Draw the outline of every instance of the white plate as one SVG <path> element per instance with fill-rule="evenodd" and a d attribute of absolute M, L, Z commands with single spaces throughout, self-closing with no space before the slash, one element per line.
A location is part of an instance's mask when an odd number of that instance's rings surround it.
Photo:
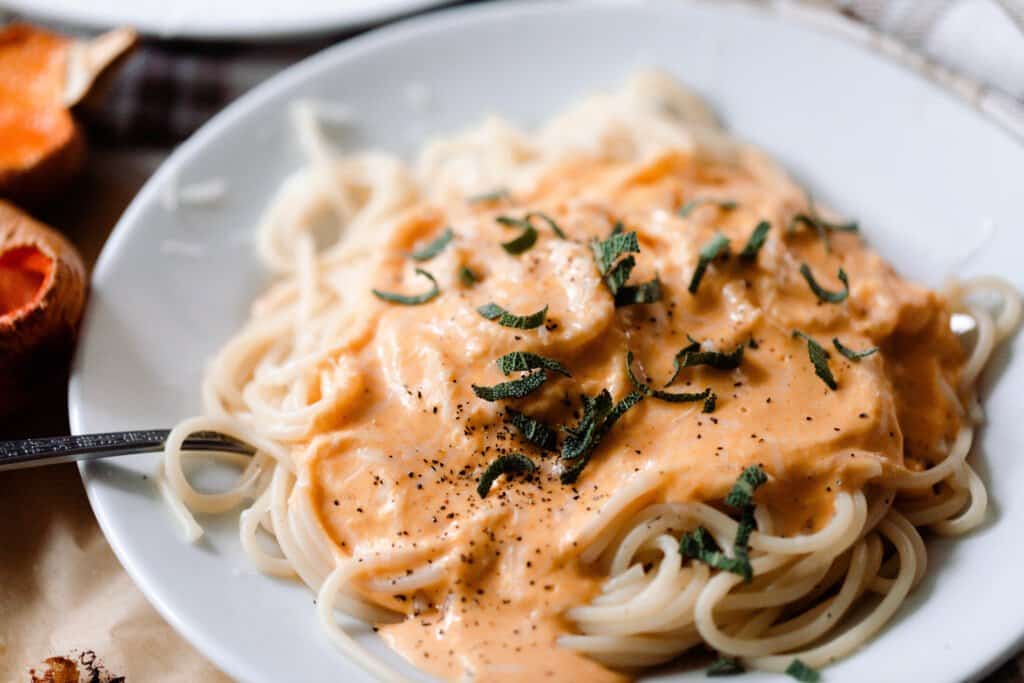
<path fill-rule="evenodd" d="M 302 162 L 288 126 L 287 105 L 296 96 L 336 99 L 352 106 L 359 118 L 345 147 L 373 145 L 408 154 L 430 133 L 454 131 L 495 110 L 524 123 L 536 122 L 596 88 L 618 84 L 639 65 L 665 66 L 707 97 L 733 131 L 776 154 L 817 196 L 861 220 L 868 238 L 906 274 L 936 286 L 949 272 L 1002 273 L 1024 288 L 1021 191 L 1024 151 L 1005 132 L 951 95 L 880 57 L 774 14 L 742 5 L 678 4 L 495 4 L 435 14 L 359 37 L 290 69 L 229 107 L 173 155 L 126 212 L 97 264 L 88 316 L 70 390 L 71 423 L 75 433 L 166 426 L 199 410 L 199 377 L 204 360 L 244 321 L 250 301 L 267 283 L 250 243 L 254 224 L 271 191 Z M 334 681 L 366 678 L 328 646 L 315 621 L 312 595 L 303 587 L 254 574 L 241 553 L 233 515 L 214 521 L 205 542 L 189 547 L 151 485 L 158 456 L 146 455 L 83 466 L 82 473 L 96 516 L 125 567 L 163 616 L 225 671 L 245 681 Z M 827 681 L 954 681 L 980 674 L 1017 646 L 1024 631 L 1024 606 L 1019 577 L 1024 556 L 1018 533 L 1024 522 L 1024 422 L 1020 418 L 1024 338 L 1017 337 L 1012 352 L 999 356 L 985 392 L 989 419 L 974 457 L 993 497 L 991 523 L 960 541 L 929 541 L 929 573 L 891 626 L 859 653 L 827 670 Z M 213 178 L 227 179 L 228 197 L 219 207 L 164 210 L 158 198 L 169 185 Z M 411 107 L 403 91 L 409 82 L 422 82 L 434 96 L 425 112 Z M 167 240 L 200 246 L 200 254 L 179 247 L 166 253 Z M 374 637 L 363 638 L 373 650 L 386 652 Z M 754 674 L 744 681 L 777 680 Z M 704 680 L 698 671 L 684 680 Z"/>
<path fill-rule="evenodd" d="M 219 0 L 5 0 L 2 7 L 30 16 L 96 29 L 103 29 L 123 25 L 132 26 L 145 34 L 168 38 L 215 39 L 239 39 L 248 40 L 317 34 L 369 24 L 441 3 L 445 0 Z"/>

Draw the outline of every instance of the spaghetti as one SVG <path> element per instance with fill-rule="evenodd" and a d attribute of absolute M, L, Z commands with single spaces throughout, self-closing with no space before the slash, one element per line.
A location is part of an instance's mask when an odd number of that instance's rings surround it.
<path fill-rule="evenodd" d="M 254 306 L 248 323 L 211 362 L 201 389 L 206 416 L 182 421 L 168 440 L 159 486 L 193 541 L 203 533 L 192 513 L 223 513 L 241 506 L 241 544 L 258 569 L 273 576 L 299 578 L 318 594 L 318 615 L 333 642 L 381 680 L 398 676 L 362 651 L 335 621 L 335 610 L 378 625 L 387 641 L 413 663 L 448 679 L 519 680 L 533 673 L 615 680 L 704 644 L 736 665 L 772 671 L 823 666 L 854 651 L 881 630 L 924 574 L 928 555 L 918 529 L 955 536 L 984 521 L 987 492 L 967 460 L 981 415 L 976 386 L 992 351 L 1017 328 L 1021 306 L 1017 292 L 996 277 L 952 283 L 940 294 L 906 282 L 862 243 L 854 225 L 833 221 L 765 156 L 726 137 L 699 100 L 659 74 L 642 74 L 617 93 L 594 96 L 528 135 L 495 118 L 462 135 L 428 144 L 413 166 L 381 153 L 336 157 L 326 144 L 311 106 L 297 108 L 296 123 L 311 164 L 284 182 L 259 228 L 259 253 L 280 279 Z M 255 457 L 219 456 L 242 469 L 237 485 L 224 493 L 199 493 L 185 477 L 184 438 L 197 430 L 217 430 L 255 445 Z"/>

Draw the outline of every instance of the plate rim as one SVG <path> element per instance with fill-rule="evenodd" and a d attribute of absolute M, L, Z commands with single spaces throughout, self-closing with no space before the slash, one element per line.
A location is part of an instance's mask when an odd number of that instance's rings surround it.
<path fill-rule="evenodd" d="M 458 22 L 463 17 L 474 19 L 568 10 L 618 8 L 619 3 L 609 1 L 573 0 L 507 0 L 449 7 L 408 17 L 370 30 L 326 47 L 286 68 L 231 102 L 173 150 L 133 198 L 118 220 L 103 246 L 90 275 L 90 287 L 104 280 L 120 244 L 131 234 L 130 226 L 151 201 L 158 201 L 160 189 L 167 180 L 175 175 L 186 158 L 253 108 L 316 71 L 325 63 L 347 61 L 366 51 L 385 49 L 389 43 L 401 42 L 410 37 Z M 996 129 L 1009 144 L 1024 148 L 1024 141 L 1017 139 L 1012 129 L 995 116 L 979 107 L 952 85 L 927 77 L 890 52 L 871 50 L 866 42 L 828 24 L 835 17 L 827 10 L 814 7 L 801 8 L 799 12 L 782 10 L 779 6 L 755 4 L 746 0 L 730 0 L 729 5 L 738 6 L 746 11 L 777 16 L 782 21 L 796 24 L 810 31 L 853 46 L 866 56 L 893 64 Z M 79 473 L 95 518 L 114 554 L 146 599 L 179 635 L 220 670 L 235 679 L 244 680 L 249 670 L 228 650 L 192 640 L 188 624 L 150 588 L 147 575 L 136 566 L 124 548 L 110 540 L 112 536 L 105 516 L 97 512 L 96 489 L 87 473 L 86 463 L 78 463 Z M 72 434 L 81 433 L 83 397 L 78 397 L 84 380 L 79 356 L 76 352 L 72 365 L 68 388 L 68 414 Z M 1023 630 L 1005 647 L 972 665 L 969 680 L 979 680 L 995 670 L 1024 646 Z M 636 0 L 637 9 L 659 8 L 654 0 Z M 90 303 L 87 307 L 80 334 L 82 340 L 88 333 Z M 713 5 L 710 0 L 682 0 L 689 5 Z M 435 5 L 437 0 L 413 0 Z"/>
<path fill-rule="evenodd" d="M 184 22 L 179 26 L 170 28 L 148 20 L 129 22 L 144 36 L 162 40 L 230 41 L 251 42 L 263 41 L 282 42 L 291 39 L 309 39 L 334 33 L 370 27 L 376 23 L 411 17 L 418 13 L 449 4 L 458 0 L 388 0 L 382 8 L 380 0 L 367 0 L 364 5 L 354 8 L 342 1 L 315 18 L 296 18 L 259 23 L 251 21 L 237 24 L 233 27 L 219 25 L 205 26 L 191 22 Z M 39 20 L 92 30 L 103 30 L 125 23 L 110 12 L 97 17 L 85 4 L 65 8 L 41 7 L 32 0 L 5 0 L 4 8 L 13 11 L 26 20 Z"/>

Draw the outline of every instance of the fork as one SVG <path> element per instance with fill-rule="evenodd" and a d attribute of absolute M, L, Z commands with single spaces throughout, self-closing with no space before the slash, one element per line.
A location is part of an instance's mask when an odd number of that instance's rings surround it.
<path fill-rule="evenodd" d="M 114 456 L 161 451 L 171 430 L 159 429 L 24 439 L 20 440 L 0 441 L 0 471 L 78 461 L 86 461 Z M 183 443 L 184 450 L 228 452 L 251 455 L 256 451 L 251 445 L 229 436 L 213 431 L 194 432 Z"/>

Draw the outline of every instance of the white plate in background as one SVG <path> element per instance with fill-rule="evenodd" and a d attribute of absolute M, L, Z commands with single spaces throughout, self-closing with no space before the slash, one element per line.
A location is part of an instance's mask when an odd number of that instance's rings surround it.
<path fill-rule="evenodd" d="M 446 0 L 2 0 L 1 7 L 32 17 L 100 30 L 121 26 L 132 26 L 144 34 L 164 38 L 257 40 L 321 34 L 370 24 L 442 3 Z"/>
<path fill-rule="evenodd" d="M 954 96 L 881 57 L 764 9 L 744 5 L 679 2 L 607 4 L 567 3 L 484 4 L 425 16 L 360 36 L 291 68 L 236 102 L 183 145 L 144 188 L 119 223 L 99 261 L 70 391 L 71 426 L 78 433 L 167 426 L 200 410 L 198 387 L 203 363 L 245 320 L 250 302 L 268 283 L 251 242 L 257 218 L 274 188 L 303 162 L 288 124 L 288 103 L 299 97 L 336 100 L 355 111 L 355 122 L 344 148 L 375 146 L 409 155 L 428 135 L 456 131 L 495 111 L 524 124 L 536 123 L 594 89 L 617 86 L 637 67 L 655 65 L 669 70 L 705 96 L 734 133 L 769 150 L 820 198 L 860 221 L 869 240 L 905 274 L 936 286 L 949 273 L 1002 273 L 1022 288 L 1024 147 Z M 300 585 L 265 577 L 250 569 L 237 538 L 236 515 L 202 520 L 209 532 L 200 545 L 188 546 L 151 483 L 159 456 L 143 455 L 83 465 L 82 475 L 97 518 L 121 562 L 160 612 L 219 667 L 240 680 L 257 682 L 362 680 L 369 678 L 330 647 L 316 623 L 312 594 Z M 1024 426 L 1019 409 L 1024 377 L 1024 340 L 1019 337 L 995 361 L 984 391 L 988 419 L 972 456 L 993 497 L 989 524 L 960 540 L 929 540 L 929 572 L 890 626 L 859 652 L 825 671 L 828 683 L 907 681 L 954 683 L 978 675 L 1019 646 L 1024 632 L 1024 603 L 1019 576 L 1024 556 L 1018 533 L 1024 522 Z M 164 209 L 159 198 L 173 183 L 190 183 L 225 178 L 228 196 L 217 206 Z M 360 627 L 361 642 L 415 677 L 379 640 Z M 659 680 L 704 681 L 704 672 L 658 675 Z M 431 97 L 410 103 L 410 84 Z M 743 681 L 788 680 L 754 672 Z M 167 250 L 168 241 L 192 247 Z"/>

